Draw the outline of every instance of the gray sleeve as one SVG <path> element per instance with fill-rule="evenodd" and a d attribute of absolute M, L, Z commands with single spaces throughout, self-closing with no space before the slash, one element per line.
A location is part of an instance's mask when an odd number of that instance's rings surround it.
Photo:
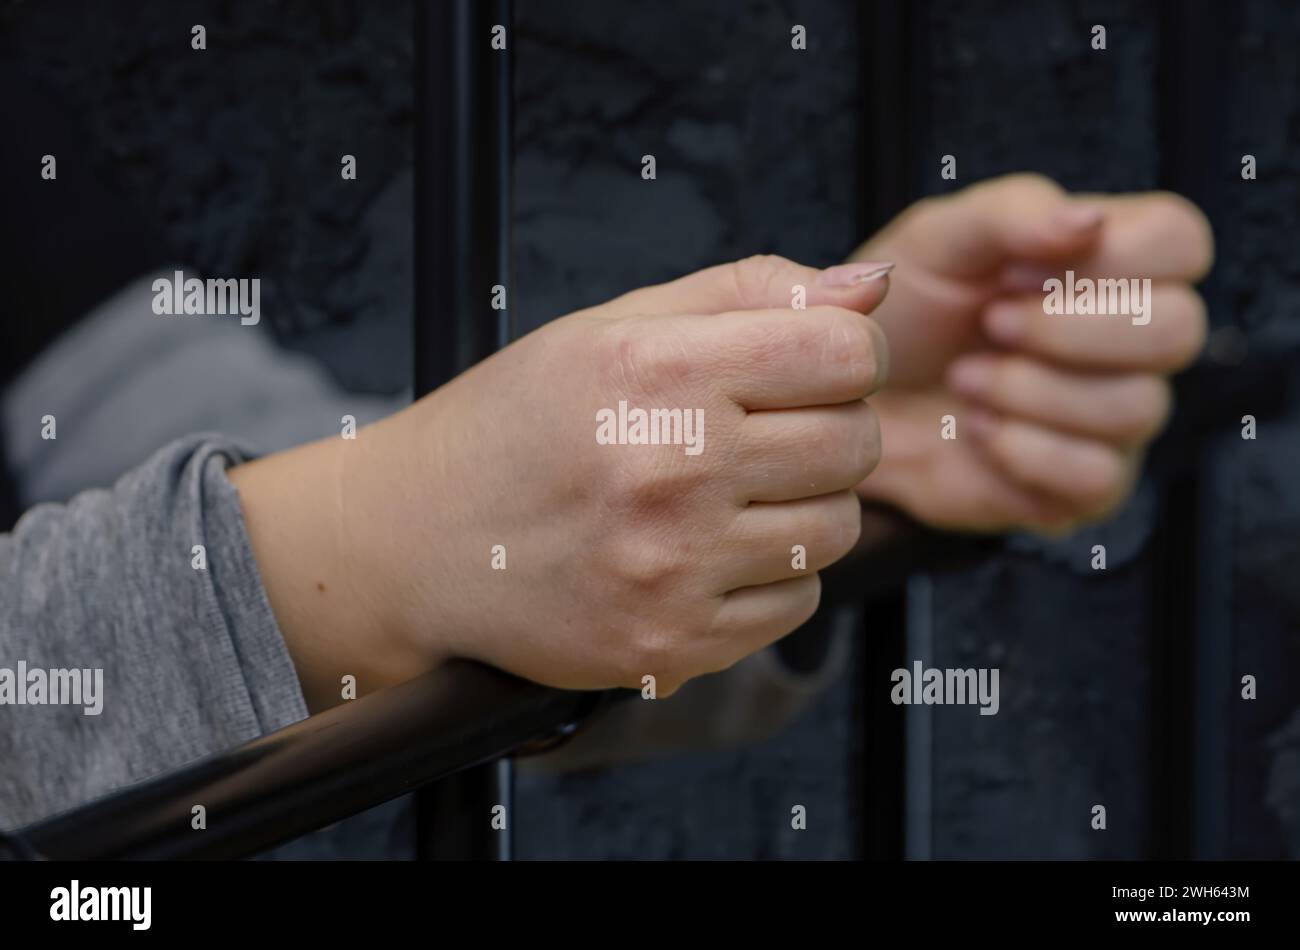
<path fill-rule="evenodd" d="M 41 504 L 28 511 L 9 535 L 0 535 L 0 827 L 18 826 L 285 726 L 308 715 L 298 680 L 262 585 L 244 526 L 237 493 L 224 472 L 247 455 L 237 444 L 217 435 L 193 435 L 173 442 L 121 478 L 111 490 L 87 490 L 64 505 Z M 206 569 L 194 568 L 194 545 L 205 547 Z"/>

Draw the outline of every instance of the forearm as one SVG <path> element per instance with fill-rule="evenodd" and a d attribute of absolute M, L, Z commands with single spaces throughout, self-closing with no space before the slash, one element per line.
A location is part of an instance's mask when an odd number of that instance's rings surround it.
<path fill-rule="evenodd" d="M 270 603 L 313 713 L 341 702 L 347 677 L 354 677 L 356 696 L 403 681 L 434 667 L 443 657 L 436 637 L 412 638 L 398 618 L 399 585 L 390 583 L 404 562 L 392 519 L 402 520 L 399 479 L 390 476 L 405 463 L 400 450 L 390 448 L 392 420 L 362 429 L 355 440 L 334 436 L 231 469 L 229 476 L 238 491 L 245 525 Z"/>

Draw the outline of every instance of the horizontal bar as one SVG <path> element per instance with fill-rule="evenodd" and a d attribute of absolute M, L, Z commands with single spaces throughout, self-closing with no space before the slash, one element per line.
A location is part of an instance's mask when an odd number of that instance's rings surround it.
<path fill-rule="evenodd" d="M 254 854 L 395 798 L 462 769 L 498 758 L 541 737 L 562 735 L 583 718 L 603 694 L 551 690 L 476 663 L 457 660 L 419 678 L 338 706 L 226 753 L 222 753 L 17 831 L 18 841 L 42 857 L 53 859 L 230 859 Z M 206 830 L 192 829 L 192 810 L 197 804 L 206 808 Z"/>

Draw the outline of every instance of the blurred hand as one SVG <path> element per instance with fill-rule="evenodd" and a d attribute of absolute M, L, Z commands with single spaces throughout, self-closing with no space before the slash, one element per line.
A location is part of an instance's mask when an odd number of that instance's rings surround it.
<path fill-rule="evenodd" d="M 898 261 L 889 297 L 874 314 L 890 340 L 891 384 L 871 401 L 880 418 L 884 455 L 878 470 L 857 489 L 863 498 L 893 504 L 924 523 L 943 529 L 990 531 L 1024 528 L 1057 535 L 1112 511 L 1131 491 L 1146 446 L 1166 421 L 1170 402 L 1167 376 L 1192 361 L 1204 342 L 1204 304 L 1192 286 L 1212 265 L 1213 247 L 1209 223 L 1194 205 L 1173 194 L 1069 195 L 1043 176 L 1020 174 L 983 182 L 946 197 L 922 200 L 901 214 L 851 258 Z M 1127 316 L 1046 315 L 1042 282 L 1069 269 L 1079 277 L 1152 278 L 1151 322 L 1135 326 Z M 941 417 L 955 415 L 957 439 L 940 439 Z"/>
<path fill-rule="evenodd" d="M 642 676 L 655 676 L 658 695 L 669 695 L 689 677 L 725 668 L 801 625 L 815 611 L 821 590 L 817 572 L 850 551 L 859 538 L 861 505 L 854 491 L 880 457 L 877 421 L 864 400 L 882 381 L 886 363 L 883 334 L 866 314 L 882 300 L 889 285 L 879 265 L 843 265 L 822 272 L 776 258 L 753 258 L 638 291 L 550 323 L 492 356 L 417 403 L 345 440 L 334 438 L 233 469 L 255 554 L 278 621 L 315 709 L 335 702 L 339 677 L 352 672 L 365 689 L 401 681 L 453 655 L 478 659 L 544 684 L 567 688 L 642 687 Z M 621 402 L 631 409 L 703 412 L 697 452 L 687 444 L 601 444 L 596 432 L 602 412 L 616 415 Z M 807 310 L 791 310 L 799 285 L 806 289 Z M 806 548 L 806 562 L 795 564 L 795 544 Z"/>

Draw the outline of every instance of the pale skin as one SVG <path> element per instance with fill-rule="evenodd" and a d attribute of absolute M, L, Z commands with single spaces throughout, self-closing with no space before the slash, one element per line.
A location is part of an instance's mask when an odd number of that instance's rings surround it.
<path fill-rule="evenodd" d="M 652 674 L 662 697 L 696 675 L 721 670 L 797 628 L 815 611 L 821 591 L 817 572 L 849 552 L 860 538 L 859 498 L 896 506 L 923 523 L 948 530 L 1062 530 L 1104 516 L 1129 493 L 1144 449 L 1168 415 L 1167 375 L 1193 359 L 1204 338 L 1204 310 L 1192 287 L 1213 256 L 1209 228 L 1195 207 L 1171 195 L 1069 196 L 1043 178 L 1015 175 L 911 207 L 853 255 L 862 264 L 819 271 L 769 256 L 723 265 L 552 321 L 394 416 L 361 430 L 355 441 L 334 437 L 232 469 L 268 596 L 313 711 L 338 703 L 341 676 L 353 674 L 363 692 L 400 682 L 456 656 L 477 659 L 545 684 L 565 688 L 635 687 Z M 1152 324 L 1066 322 L 1042 313 L 1042 279 L 1069 266 L 1080 274 L 1154 278 Z M 595 414 L 622 399 L 632 406 L 704 409 L 704 451 L 688 457 L 679 446 L 598 445 Z M 939 439 L 940 417 L 958 416 L 959 439 Z M 1000 308 L 1022 316 L 1020 334 L 991 314 Z M 791 309 L 794 286 L 807 290 L 807 310 Z M 492 570 L 493 546 L 505 546 L 506 570 Z M 792 565 L 795 544 L 807 550 L 805 567 Z"/>
<path fill-rule="evenodd" d="M 854 258 L 897 259 L 889 297 L 874 314 L 889 338 L 892 356 L 890 386 L 872 400 L 880 418 L 885 452 L 879 469 L 858 488 L 863 498 L 896 506 L 932 528 L 967 531 L 1022 529 L 1057 535 L 1108 515 L 1131 491 L 1145 448 L 1165 423 L 1170 407 L 1168 376 L 1192 361 L 1204 344 L 1206 320 L 1203 302 L 1192 286 L 1207 274 L 1214 254 L 1209 223 L 1195 206 L 1175 194 L 1070 195 L 1042 176 L 1015 174 L 913 205 L 853 254 Z M 1152 321 L 1141 327 L 1123 316 L 1068 317 L 1043 313 L 1043 281 L 1069 268 L 1079 276 L 1152 279 Z M 957 418 L 957 439 L 939 441 L 939 419 L 947 413 Z"/>

